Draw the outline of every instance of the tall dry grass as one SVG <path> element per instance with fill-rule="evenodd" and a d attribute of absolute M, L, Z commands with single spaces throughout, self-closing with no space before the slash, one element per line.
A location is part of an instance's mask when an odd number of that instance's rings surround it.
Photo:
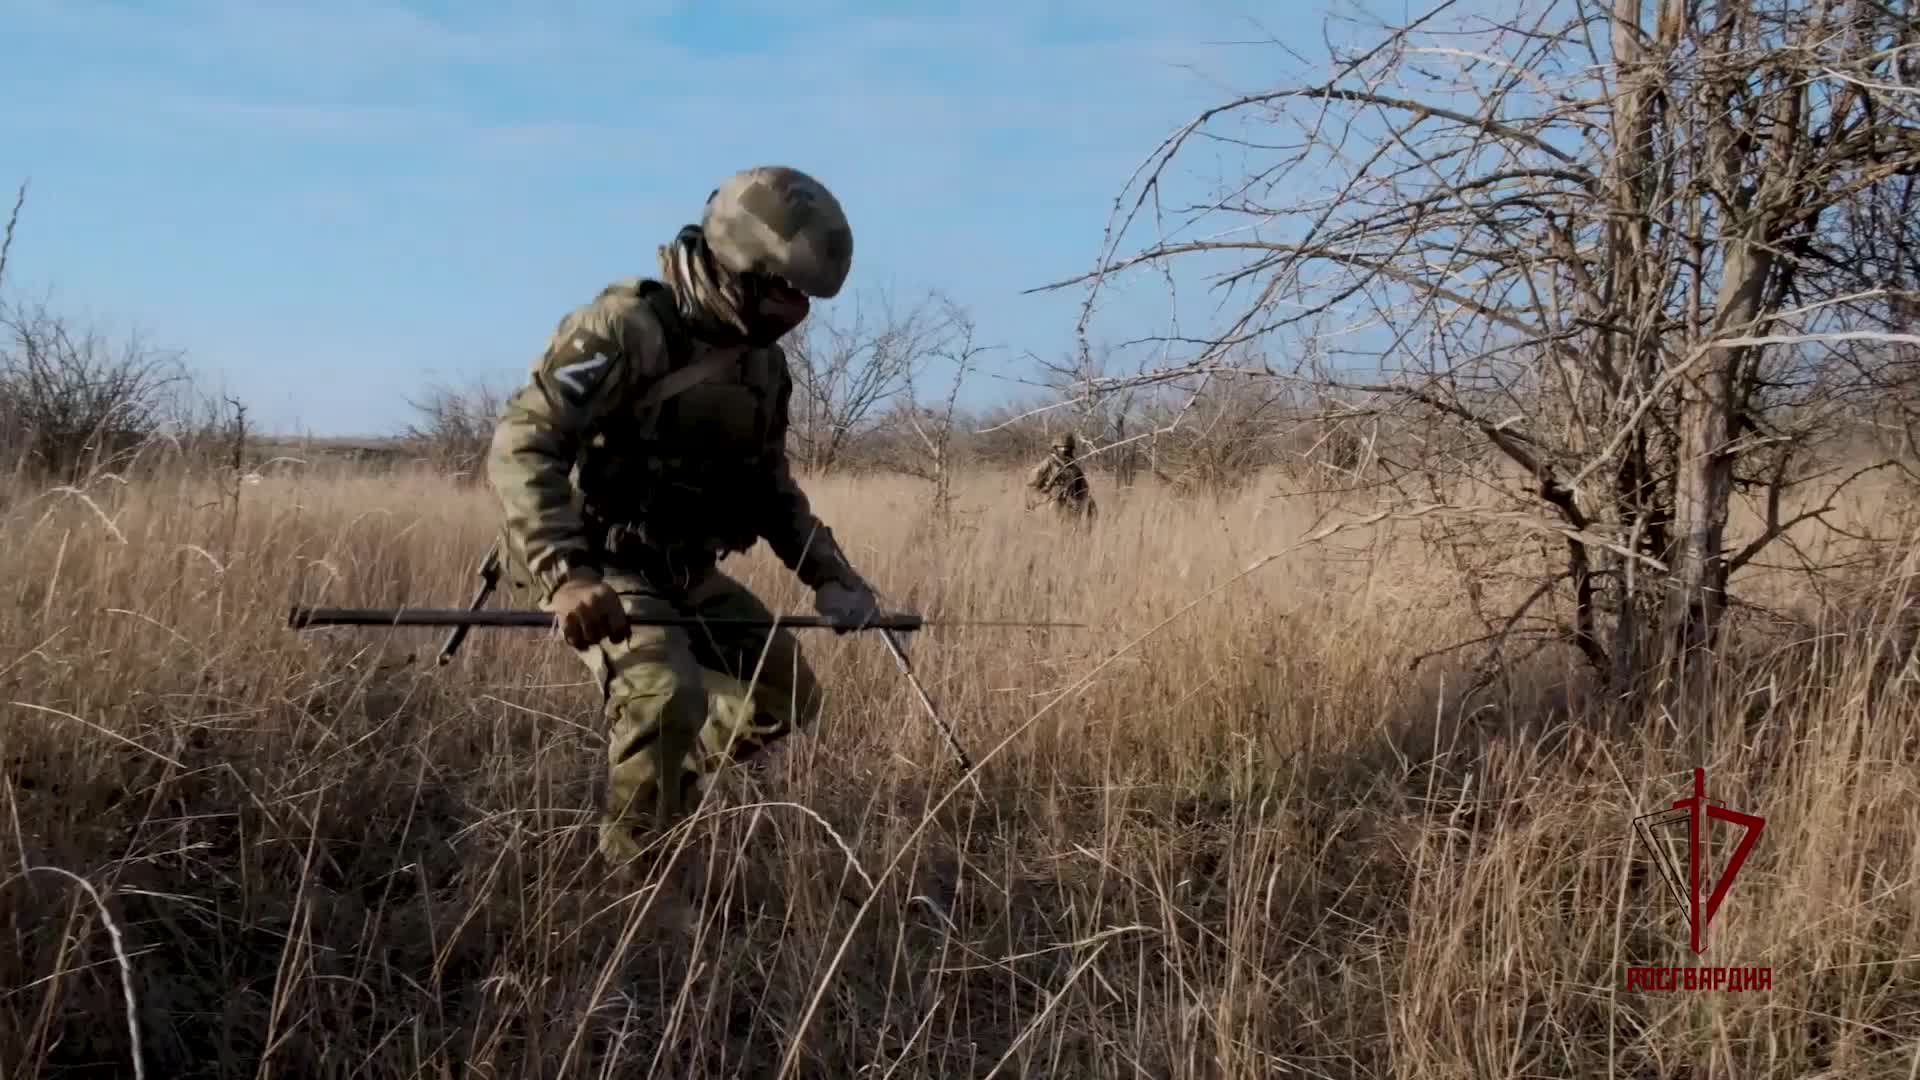
<path fill-rule="evenodd" d="M 1100 527 L 1078 537 L 1023 512 L 1011 477 L 969 477 L 956 522 L 927 521 L 918 489 L 884 482 L 815 484 L 816 503 L 888 598 L 940 616 L 1086 620 L 1089 630 L 931 632 L 913 646 L 920 674 L 983 764 L 980 791 L 956 786 L 942 745 L 875 639 L 810 635 L 804 643 L 832 696 L 818 729 L 792 741 L 765 776 L 728 784 L 678 841 L 702 904 L 690 914 L 644 882 L 609 881 L 590 849 L 604 754 L 595 696 L 570 654 L 531 631 L 476 631 L 455 665 L 434 668 L 434 630 L 284 630 L 289 603 L 459 605 L 490 527 L 482 497 L 428 477 L 289 473 L 233 490 L 194 477 L 5 495 L 0 620 L 0 825 L 0 1067 L 6 1076 L 133 1075 L 180 1077 L 670 1076 L 1639 1077 L 1920 1076 L 1920 895 L 1914 890 L 1920 721 L 1911 670 L 1886 660 L 1906 563 L 1823 607 L 1776 585 L 1810 620 L 1728 658 L 1724 699 L 1699 716 L 1631 715 L 1591 702 L 1576 667 L 1552 653 L 1464 705 L 1449 694 L 1466 673 L 1409 658 L 1482 629 L 1457 600 L 1452 563 L 1429 555 L 1413 527 L 1341 533 L 1234 581 L 1243 568 L 1352 508 L 1255 489 L 1224 503 L 1180 500 L 1147 487 L 1101 491 Z M 1631 840 L 1630 820 L 1685 795 L 1693 766 L 1706 766 L 1711 797 L 1769 822 L 1699 962 L 1773 967 L 1769 992 L 1629 993 L 1628 964 L 1690 964 L 1684 918 Z M 731 567 L 779 609 L 808 610 L 802 590 L 761 549 Z"/>

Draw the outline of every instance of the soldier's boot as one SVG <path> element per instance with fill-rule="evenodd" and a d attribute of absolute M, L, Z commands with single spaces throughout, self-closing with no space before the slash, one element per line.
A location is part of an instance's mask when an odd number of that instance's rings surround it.
<path fill-rule="evenodd" d="M 649 694 L 618 694 L 608 700 L 609 734 L 609 780 L 606 805 L 599 831 L 599 851 L 615 865 L 628 863 L 645 850 L 648 841 L 677 822 L 699 802 L 702 776 L 696 751 L 705 717 L 707 696 L 702 685 L 674 685 Z"/>

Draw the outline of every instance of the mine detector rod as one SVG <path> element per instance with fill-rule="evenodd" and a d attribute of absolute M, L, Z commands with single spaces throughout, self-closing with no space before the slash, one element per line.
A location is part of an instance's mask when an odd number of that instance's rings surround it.
<path fill-rule="evenodd" d="M 904 648 L 893 629 L 882 628 L 880 635 L 900 670 L 909 683 L 936 729 L 947 743 L 961 769 L 963 777 L 973 781 L 977 791 L 977 781 L 973 777 L 975 765 L 952 729 L 940 713 L 913 670 Z"/>
<path fill-rule="evenodd" d="M 693 615 L 627 616 L 631 625 L 666 626 L 721 626 L 745 629 L 812 628 L 854 631 L 877 630 L 924 709 L 953 754 L 965 778 L 973 779 L 974 762 L 921 683 L 897 635 L 934 627 L 985 626 L 1024 627 L 1080 627 L 1079 623 L 1021 621 L 931 621 L 912 613 L 885 613 L 857 622 L 807 615 L 777 615 L 770 618 L 712 618 Z M 295 606 L 289 613 L 288 626 L 293 629 L 329 626 L 453 626 L 439 660 L 446 663 L 472 626 L 550 628 L 554 625 L 554 614 L 540 610 L 480 610 L 496 582 L 499 569 L 496 549 L 481 564 L 482 585 L 468 609 L 307 607 Z"/>
<path fill-rule="evenodd" d="M 288 628 L 301 629 L 330 626 L 548 628 L 554 626 L 554 614 L 543 610 L 519 609 L 473 610 L 467 609 L 322 607 L 294 606 L 289 613 Z M 627 623 L 636 626 L 720 627 L 746 629 L 826 629 L 850 631 L 877 630 L 897 634 L 938 628 L 983 627 L 1059 628 L 1085 626 L 1081 623 L 977 620 L 930 620 L 913 613 L 887 613 L 855 622 L 817 615 L 781 614 L 763 618 L 686 615 L 639 616 L 628 612 Z"/>

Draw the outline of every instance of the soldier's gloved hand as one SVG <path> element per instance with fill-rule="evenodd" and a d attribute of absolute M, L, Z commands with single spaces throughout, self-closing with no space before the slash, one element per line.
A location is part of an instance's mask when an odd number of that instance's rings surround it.
<path fill-rule="evenodd" d="M 555 614 L 557 624 L 567 645 L 581 649 L 605 640 L 624 641 L 629 633 L 625 611 L 616 592 L 593 571 L 576 570 L 553 594 L 543 607 Z"/>
<path fill-rule="evenodd" d="M 865 584 L 850 585 L 837 581 L 830 581 L 821 585 L 815 592 L 815 608 L 818 613 L 838 623 L 864 624 L 880 614 L 876 598 Z M 833 629 L 836 634 L 848 633 L 853 628 L 836 625 Z"/>

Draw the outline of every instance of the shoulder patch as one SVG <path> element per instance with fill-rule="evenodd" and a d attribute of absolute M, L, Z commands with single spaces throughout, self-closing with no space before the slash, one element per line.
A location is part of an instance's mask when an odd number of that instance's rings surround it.
<path fill-rule="evenodd" d="M 637 287 L 623 281 L 604 288 L 594 301 L 574 310 L 560 321 L 540 358 L 533 364 L 533 375 L 556 405 L 583 409 L 599 397 L 633 392 L 637 383 L 656 378 L 667 370 L 664 334 Z M 595 408 L 611 406 L 610 401 Z"/>
<path fill-rule="evenodd" d="M 593 397 L 615 366 L 620 353 L 617 343 L 578 320 L 570 320 L 571 325 L 563 325 L 534 369 L 535 378 L 549 391 L 570 406 L 583 406 Z"/>
<path fill-rule="evenodd" d="M 552 374 L 556 381 L 566 387 L 571 397 L 582 398 L 604 377 L 604 369 L 611 363 L 611 357 L 583 336 L 575 335 L 569 342 L 569 352 L 585 359 L 575 359 L 554 368 Z"/>

